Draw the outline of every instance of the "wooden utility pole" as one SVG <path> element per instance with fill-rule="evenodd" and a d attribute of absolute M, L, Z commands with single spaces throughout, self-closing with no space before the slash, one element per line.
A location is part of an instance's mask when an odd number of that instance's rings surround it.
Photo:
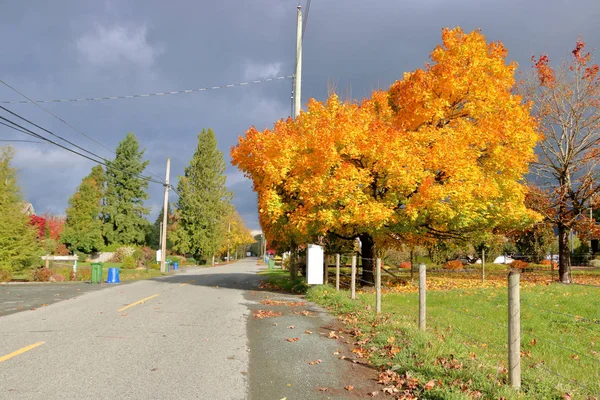
<path fill-rule="evenodd" d="M 298 5 L 297 10 L 297 40 L 296 65 L 296 69 L 294 77 L 294 118 L 300 114 L 301 106 L 301 89 L 302 67 L 302 9 L 300 5 Z"/>
<path fill-rule="evenodd" d="M 166 239 L 168 211 L 168 199 L 169 187 L 170 165 L 170 158 L 167 159 L 165 186 L 164 198 L 163 211 L 163 219 L 161 237 L 161 264 L 160 268 L 161 272 L 167 272 L 165 264 L 166 258 Z"/>

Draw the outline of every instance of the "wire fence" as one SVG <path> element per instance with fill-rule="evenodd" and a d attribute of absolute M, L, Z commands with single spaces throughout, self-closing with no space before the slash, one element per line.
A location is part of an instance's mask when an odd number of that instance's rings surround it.
<path fill-rule="evenodd" d="M 390 274 L 389 283 L 400 280 L 408 282 L 411 271 L 418 282 L 418 301 L 415 295 L 417 285 L 408 283 L 412 288 L 404 294 L 411 306 L 407 310 L 416 314 L 414 320 L 423 331 L 429 331 L 435 334 L 454 337 L 457 342 L 467 348 L 474 345 L 486 352 L 487 356 L 482 364 L 490 368 L 502 369 L 509 376 L 508 383 L 515 388 L 520 388 L 522 376 L 530 384 L 540 380 L 540 369 L 556 388 L 565 392 L 576 390 L 582 398 L 600 399 L 600 308 L 597 301 L 600 296 L 600 286 L 593 284 L 564 285 L 556 286 L 557 294 L 568 300 L 555 304 L 548 303 L 543 291 L 527 291 L 521 294 L 521 284 L 534 282 L 549 285 L 553 280 L 528 279 L 533 276 L 542 275 L 548 279 L 550 271 L 529 271 L 525 268 L 512 268 L 507 281 L 507 270 L 495 271 L 493 279 L 503 280 L 507 285 L 508 293 L 496 290 L 491 298 L 482 288 L 456 289 L 458 304 L 444 300 L 448 293 L 434 292 L 426 297 L 428 279 L 438 279 L 444 277 L 451 281 L 461 277 L 477 275 L 479 271 L 428 270 L 421 264 L 418 271 L 399 269 L 386 270 L 381 268 L 381 260 L 369 259 L 374 266 L 376 304 L 380 304 L 384 288 L 380 283 L 383 270 Z M 346 273 L 348 266 L 336 263 L 336 287 L 343 286 L 352 290 L 357 283 L 372 286 L 374 282 L 360 277 L 356 256 L 352 255 L 350 268 L 353 273 Z M 470 296 L 481 296 L 479 305 L 472 309 L 459 303 Z M 565 308 L 580 304 L 575 313 Z M 361 301 L 373 301 L 367 295 Z M 382 307 L 377 307 L 376 312 L 380 312 Z"/>

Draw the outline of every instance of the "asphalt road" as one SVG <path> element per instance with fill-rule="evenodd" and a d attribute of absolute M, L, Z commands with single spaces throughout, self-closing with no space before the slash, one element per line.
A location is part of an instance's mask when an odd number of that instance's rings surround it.
<path fill-rule="evenodd" d="M 93 284 L 85 282 L 69 282 L 67 283 L 26 283 L 0 284 L 0 317 L 9 314 L 30 310 L 49 305 L 62 300 L 68 300 L 90 291 L 94 291 L 104 289 L 108 284 Z"/>
<path fill-rule="evenodd" d="M 13 399 L 257 399 L 317 399 L 354 397 L 371 389 L 359 383 L 366 372 L 357 370 L 360 366 L 340 359 L 340 354 L 351 355 L 341 340 L 329 339 L 328 334 L 334 327 L 333 320 L 314 305 L 306 304 L 294 308 L 286 304 L 264 305 L 264 300 L 297 301 L 301 299 L 257 290 L 260 280 L 255 259 L 247 259 L 231 265 L 205 269 L 193 269 L 171 276 L 93 290 L 68 300 L 0 317 L 0 398 Z M 273 310 L 283 313 L 280 317 L 260 319 L 254 318 L 253 313 L 259 310 Z M 349 385 L 355 386 L 357 390 L 348 391 L 343 388 Z M 26 288 L 18 287 L 25 298 Z M 299 339 L 289 343 L 287 337 Z"/>

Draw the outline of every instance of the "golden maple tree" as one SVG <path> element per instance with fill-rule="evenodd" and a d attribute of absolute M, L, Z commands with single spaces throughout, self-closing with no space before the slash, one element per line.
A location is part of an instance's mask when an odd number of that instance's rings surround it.
<path fill-rule="evenodd" d="M 446 238 L 478 230 L 504 229 L 533 222 L 538 216 L 523 205 L 526 188 L 522 181 L 534 156 L 534 147 L 538 139 L 535 120 L 530 116 L 530 106 L 513 92 L 516 63 L 505 63 L 506 49 L 499 43 L 487 43 L 479 30 L 466 35 L 460 28 L 442 30 L 443 43 L 431 53 L 431 63 L 424 68 L 406 74 L 386 91 L 375 91 L 371 97 L 360 102 L 343 102 L 334 94 L 325 103 L 310 99 L 306 110 L 295 119 L 279 120 L 273 128 L 260 131 L 251 127 L 231 151 L 233 163 L 252 179 L 258 196 L 260 221 L 269 239 L 292 244 L 312 240 L 321 235 L 330 234 L 349 239 L 359 238 L 362 244 L 363 278 L 371 282 L 375 243 L 390 235 L 397 237 L 404 235 Z"/>

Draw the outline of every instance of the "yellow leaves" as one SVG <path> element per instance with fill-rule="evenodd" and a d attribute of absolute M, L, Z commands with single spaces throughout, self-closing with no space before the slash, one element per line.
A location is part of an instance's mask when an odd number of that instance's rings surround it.
<path fill-rule="evenodd" d="M 442 44 L 431 52 L 432 63 L 424 68 L 406 74 L 386 91 L 374 91 L 371 97 L 361 102 L 343 102 L 334 94 L 323 103 L 312 98 L 298 118 L 277 121 L 273 128 L 260 132 L 251 127 L 231 152 L 233 163 L 252 179 L 259 199 L 261 224 L 269 236 L 283 242 L 330 232 L 380 232 L 392 226 L 400 232 L 416 232 L 424 224 L 443 231 L 506 227 L 536 218 L 523 205 L 524 192 L 520 182 L 534 157 L 533 149 L 538 139 L 536 122 L 530 116 L 530 105 L 522 105 L 521 98 L 511 93 L 516 65 L 505 63 L 506 50 L 501 43 L 487 43 L 481 31 L 466 33 L 460 28 L 442 30 Z"/>

